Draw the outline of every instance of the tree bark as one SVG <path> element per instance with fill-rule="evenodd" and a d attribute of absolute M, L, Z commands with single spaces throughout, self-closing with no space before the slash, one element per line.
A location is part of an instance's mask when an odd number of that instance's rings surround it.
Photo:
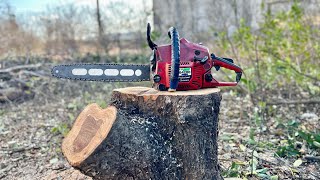
<path fill-rule="evenodd" d="M 77 119 L 72 129 L 63 142 L 62 150 L 71 165 L 79 169 L 85 174 L 97 179 L 223 179 L 220 175 L 217 155 L 218 117 L 221 98 L 219 90 L 215 88 L 193 91 L 161 92 L 151 88 L 137 87 L 118 89 L 113 91 L 110 107 L 104 110 L 97 108 L 97 105 L 91 105 L 83 111 Z"/>

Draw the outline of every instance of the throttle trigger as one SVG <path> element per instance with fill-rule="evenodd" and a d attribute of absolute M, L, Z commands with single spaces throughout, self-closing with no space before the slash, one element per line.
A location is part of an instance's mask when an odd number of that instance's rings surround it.
<path fill-rule="evenodd" d="M 241 80 L 242 72 L 237 72 L 236 75 L 237 73 L 236 80 L 237 83 Z"/>

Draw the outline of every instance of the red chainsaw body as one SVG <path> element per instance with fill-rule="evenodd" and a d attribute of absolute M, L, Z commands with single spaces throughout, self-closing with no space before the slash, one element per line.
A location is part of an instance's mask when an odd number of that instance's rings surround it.
<path fill-rule="evenodd" d="M 240 68 L 232 63 L 217 60 L 212 58 L 209 53 L 209 49 L 207 47 L 194 43 L 190 42 L 183 38 L 180 41 L 180 58 L 179 81 L 178 85 L 177 90 L 195 90 L 205 88 L 220 86 L 236 86 L 238 82 L 219 82 L 211 76 L 211 70 L 213 66 L 218 66 L 233 70 L 236 72 L 242 72 L 241 68 Z M 155 86 L 161 90 L 165 90 L 169 88 L 170 83 L 171 61 L 171 45 L 161 45 L 156 48 L 155 52 L 156 64 L 156 68 L 154 74 L 160 76 L 160 82 L 154 82 Z M 200 59 L 206 58 L 207 60 L 204 62 L 196 61 L 195 58 Z"/>

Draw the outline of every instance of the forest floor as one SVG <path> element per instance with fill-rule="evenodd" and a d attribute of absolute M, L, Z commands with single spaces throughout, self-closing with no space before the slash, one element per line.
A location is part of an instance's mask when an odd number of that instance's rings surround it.
<path fill-rule="evenodd" d="M 259 109 L 253 107 L 249 97 L 237 93 L 229 89 L 221 88 L 222 98 L 219 120 L 219 160 L 224 177 L 234 177 L 252 179 L 319 179 L 320 175 L 320 148 L 318 143 L 314 141 L 314 137 L 320 134 L 319 112 L 320 104 L 284 104 L 269 106 L 263 116 L 258 113 Z M 150 83 L 112 83 L 90 82 L 78 82 L 66 80 L 60 80 L 48 77 L 27 77 L 25 78 L 35 95 L 34 99 L 19 103 L 15 102 L 0 104 L 0 179 L 91 179 L 68 165 L 61 152 L 61 141 L 71 127 L 74 120 L 84 107 L 90 103 L 95 102 L 103 107 L 107 106 L 112 89 L 121 87 L 134 86 L 150 86 Z M 44 70 L 49 72 L 49 66 L 42 66 Z"/>

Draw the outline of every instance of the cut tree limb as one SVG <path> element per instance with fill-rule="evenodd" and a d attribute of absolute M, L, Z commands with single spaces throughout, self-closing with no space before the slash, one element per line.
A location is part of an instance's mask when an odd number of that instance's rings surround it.
<path fill-rule="evenodd" d="M 81 162 L 83 162 L 97 147 L 107 136 L 111 128 L 113 123 L 116 118 L 116 113 L 117 111 L 115 107 L 111 106 L 106 109 L 102 110 L 97 104 L 92 104 L 87 106 L 83 112 L 79 116 L 75 122 L 72 129 L 69 133 L 67 138 L 64 139 L 62 146 L 63 153 L 67 157 L 69 161 L 72 166 L 79 166 Z"/>
<path fill-rule="evenodd" d="M 151 88 L 139 87 L 117 89 L 113 91 L 111 104 L 107 109 L 103 110 L 94 104 L 87 107 L 80 115 L 77 119 L 70 132 L 66 137 L 63 142 L 62 150 L 65 156 L 71 164 L 85 174 L 98 179 L 222 179 L 219 170 L 217 155 L 218 117 L 221 98 L 219 90 L 215 88 L 193 91 L 161 92 Z"/>
<path fill-rule="evenodd" d="M 306 155 L 304 158 L 309 161 L 316 161 L 320 162 L 320 156 L 316 156 Z"/>
<path fill-rule="evenodd" d="M 16 71 L 24 69 L 27 69 L 38 68 L 42 66 L 42 64 L 38 63 L 40 64 L 38 64 L 22 65 L 10 67 L 11 68 L 1 69 L 0 68 L 0 73 L 2 73 Z"/>
<path fill-rule="evenodd" d="M 52 77 L 48 74 L 46 74 L 38 72 L 23 70 L 19 72 L 19 76 L 23 75 L 21 74 L 26 75 L 33 76 L 43 78 L 48 78 Z"/>
<path fill-rule="evenodd" d="M 288 104 L 286 105 L 293 104 L 320 104 L 320 100 L 314 99 L 310 99 L 312 100 L 303 100 L 291 101 L 293 100 L 289 101 L 282 101 L 268 102 L 265 104 L 270 105 L 275 105 Z"/>

